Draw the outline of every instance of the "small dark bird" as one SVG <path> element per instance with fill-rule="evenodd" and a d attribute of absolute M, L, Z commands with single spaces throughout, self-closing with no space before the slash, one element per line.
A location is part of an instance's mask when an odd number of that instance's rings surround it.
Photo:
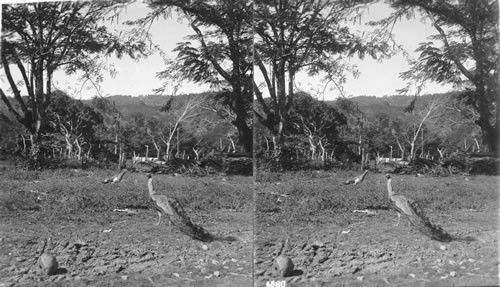
<path fill-rule="evenodd" d="M 405 197 L 404 195 L 398 194 L 393 191 L 391 182 L 392 180 L 390 175 L 386 173 L 388 196 L 392 203 L 392 207 L 397 211 L 398 215 L 398 221 L 396 225 L 399 225 L 401 214 L 402 213 L 408 216 L 410 223 L 414 226 L 421 232 L 425 235 L 434 240 L 445 242 L 451 242 L 454 238 L 450 234 L 445 231 L 439 226 L 431 223 L 417 203 Z"/>
<path fill-rule="evenodd" d="M 154 207 L 158 212 L 159 219 L 157 225 L 159 225 L 162 213 L 166 214 L 170 223 L 179 229 L 179 230 L 193 239 L 205 242 L 211 242 L 215 240 L 234 241 L 237 239 L 231 236 L 227 237 L 222 237 L 213 235 L 198 225 L 192 222 L 192 220 L 188 217 L 181 204 L 176 199 L 167 197 L 166 195 L 157 194 L 153 187 L 152 178 L 152 174 L 147 174 L 148 180 L 148 188 L 150 197 L 154 205 Z"/>
<path fill-rule="evenodd" d="M 111 183 L 112 184 L 116 183 L 121 181 L 124 175 L 127 171 L 127 169 L 123 169 L 119 174 L 113 177 L 107 178 L 103 181 L 103 184 Z"/>
<path fill-rule="evenodd" d="M 365 177 L 368 172 L 368 170 L 365 170 L 362 174 L 354 178 L 346 180 L 344 184 L 346 185 L 353 184 L 357 184 L 362 183 Z"/>

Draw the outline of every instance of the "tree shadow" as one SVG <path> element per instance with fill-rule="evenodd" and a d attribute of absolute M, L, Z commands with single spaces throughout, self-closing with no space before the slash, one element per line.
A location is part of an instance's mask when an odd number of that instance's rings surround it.
<path fill-rule="evenodd" d="M 291 274 L 290 274 L 287 276 L 285 277 L 299 276 L 304 274 L 304 272 L 303 271 L 299 269 L 296 269 L 292 271 Z"/>
<path fill-rule="evenodd" d="M 62 275 L 68 273 L 68 270 L 65 268 L 59 268 L 51 275 Z"/>

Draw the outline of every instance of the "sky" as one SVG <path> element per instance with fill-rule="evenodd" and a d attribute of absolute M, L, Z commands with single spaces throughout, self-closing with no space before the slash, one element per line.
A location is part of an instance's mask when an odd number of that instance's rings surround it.
<path fill-rule="evenodd" d="M 356 65 L 361 74 L 356 79 L 352 76 L 348 76 L 346 82 L 343 87 L 343 93 L 346 97 L 363 95 L 372 96 L 380 96 L 397 94 L 397 90 L 405 87 L 407 83 L 398 77 L 400 73 L 408 70 L 409 66 L 407 61 L 401 54 L 397 54 L 389 59 L 385 59 L 380 63 L 368 56 L 361 60 L 355 56 L 347 61 L 351 64 Z M 397 43 L 402 45 L 412 59 L 418 59 L 418 53 L 414 52 L 419 43 L 428 41 L 427 37 L 437 33 L 429 22 L 423 24 L 418 18 L 410 20 L 405 19 L 395 25 L 393 32 Z M 370 6 L 363 15 L 362 22 L 376 21 L 388 16 L 391 12 L 391 8 L 381 2 Z M 313 94 L 320 94 L 325 88 L 325 84 L 317 81 L 319 80 L 303 76 L 301 79 L 297 79 L 296 84 L 300 88 Z M 446 92 L 452 89 L 451 85 L 443 85 L 428 83 L 421 94 Z M 325 99 L 332 100 L 340 95 L 337 89 L 331 84 L 326 87 L 324 95 Z M 363 23 L 360 25 L 352 26 L 351 30 L 368 31 L 370 28 Z"/>
<path fill-rule="evenodd" d="M 163 58 L 157 53 L 148 58 L 137 62 L 125 56 L 121 60 L 112 56 L 107 58 L 106 63 L 113 66 L 118 73 L 113 78 L 109 73 L 105 73 L 99 92 L 103 97 L 118 94 L 135 96 L 148 94 L 152 94 L 154 89 L 162 86 L 162 81 L 156 78 L 156 73 L 164 69 Z M 365 95 L 380 96 L 396 94 L 396 90 L 405 87 L 405 82 L 397 77 L 400 73 L 408 69 L 407 60 L 401 55 L 397 55 L 380 63 L 366 56 L 362 61 L 356 58 L 348 59 L 349 63 L 356 65 L 361 73 L 358 79 L 348 75 L 343 91 L 346 96 L 354 96 Z M 186 20 L 180 21 L 176 15 L 169 19 L 156 21 L 151 27 L 150 31 L 154 43 L 158 44 L 168 58 L 174 59 L 176 55 L 172 51 L 177 43 L 186 40 L 185 36 L 194 34 Z M 417 54 L 413 52 L 419 43 L 425 41 L 427 37 L 435 32 L 429 23 L 422 23 L 417 19 L 402 21 L 396 24 L 394 31 L 397 42 L 403 45 L 413 58 L 417 58 Z M 77 99 L 88 99 L 98 94 L 95 87 L 89 82 L 83 83 L 78 76 L 68 76 L 59 70 L 54 76 L 54 87 L 65 91 Z M 318 77 L 312 78 L 300 72 L 296 78 L 296 87 L 322 99 L 332 100 L 341 95 L 333 85 L 325 86 Z M 126 9 L 119 21 L 133 20 L 146 15 L 149 9 L 146 5 L 139 1 Z M 383 3 L 371 5 L 362 21 L 376 20 L 387 16 L 390 12 L 390 8 Z M 189 93 L 197 93 L 210 90 L 210 86 L 184 82 L 176 94 Z M 445 92 L 451 90 L 451 86 L 442 86 L 429 84 L 423 93 Z M 114 24 L 109 28 L 119 30 L 126 26 Z M 364 25 L 352 27 L 352 29 L 366 30 Z M 171 94 L 174 89 L 168 88 L 164 94 Z M 2 87 L 8 87 L 6 80 L 2 79 Z M 317 92 L 325 90 L 323 94 Z"/>

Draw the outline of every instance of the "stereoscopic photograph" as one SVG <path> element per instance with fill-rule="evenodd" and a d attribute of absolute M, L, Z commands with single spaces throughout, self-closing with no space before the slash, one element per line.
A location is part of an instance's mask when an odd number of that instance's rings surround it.
<path fill-rule="evenodd" d="M 497 100 L 499 96 L 499 1 L 462 0 L 182 0 L 30 1 L 1 0 L 0 139 L 0 286 L 382 286 L 499 286 L 499 126 Z"/>

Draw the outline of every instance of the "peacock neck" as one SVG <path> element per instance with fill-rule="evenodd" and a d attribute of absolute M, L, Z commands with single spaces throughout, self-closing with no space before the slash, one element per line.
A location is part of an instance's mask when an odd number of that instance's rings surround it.
<path fill-rule="evenodd" d="M 152 196 L 152 195 L 156 194 L 153 188 L 152 178 L 149 178 L 148 183 L 148 188 L 150 196 Z"/>
<path fill-rule="evenodd" d="M 390 198 L 392 197 L 394 193 L 392 189 L 392 185 L 391 183 L 392 179 L 390 177 L 387 181 L 387 186 L 388 194 Z"/>

